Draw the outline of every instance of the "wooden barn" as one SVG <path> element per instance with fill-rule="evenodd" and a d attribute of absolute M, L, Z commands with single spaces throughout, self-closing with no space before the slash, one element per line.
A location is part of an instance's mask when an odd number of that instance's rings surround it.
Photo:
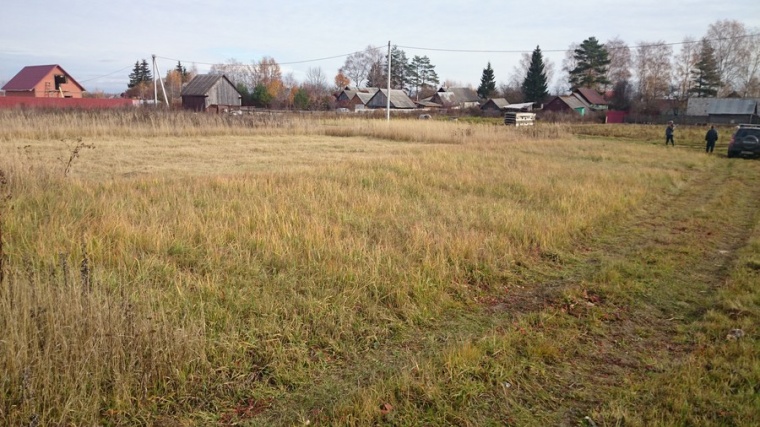
<path fill-rule="evenodd" d="M 54 98 L 82 98 L 82 95 L 85 90 L 80 84 L 59 65 L 55 64 L 49 65 L 26 66 L 1 88 L 5 93 L 6 97 Z"/>
<path fill-rule="evenodd" d="M 207 74 L 201 74 L 194 77 L 182 90 L 181 95 L 183 108 L 198 111 L 206 111 L 213 107 L 218 111 L 230 107 L 240 107 L 242 104 L 242 96 L 235 86 L 225 75 Z"/>
<path fill-rule="evenodd" d="M 416 108 L 416 104 L 408 96 L 403 90 L 392 89 L 390 99 L 390 108 L 397 109 L 412 109 Z M 386 108 L 387 104 L 387 89 L 379 89 L 372 97 L 367 104 L 367 108 Z"/>
<path fill-rule="evenodd" d="M 481 106 L 481 110 L 490 115 L 501 115 L 505 110 L 509 103 L 505 98 L 490 98 Z"/>

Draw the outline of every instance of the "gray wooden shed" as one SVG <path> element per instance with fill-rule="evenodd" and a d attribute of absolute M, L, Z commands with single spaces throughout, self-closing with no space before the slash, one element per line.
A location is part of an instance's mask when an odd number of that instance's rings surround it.
<path fill-rule="evenodd" d="M 209 74 L 198 74 L 182 89 L 181 95 L 183 108 L 198 111 L 205 111 L 212 106 L 216 106 L 218 111 L 220 107 L 240 107 L 242 103 L 242 96 L 235 86 L 225 75 Z"/>
<path fill-rule="evenodd" d="M 392 89 L 390 99 L 390 108 L 397 109 L 412 109 L 416 108 L 416 104 L 408 96 L 403 90 Z M 387 105 L 387 89 L 379 89 L 367 103 L 367 108 L 385 108 Z"/>

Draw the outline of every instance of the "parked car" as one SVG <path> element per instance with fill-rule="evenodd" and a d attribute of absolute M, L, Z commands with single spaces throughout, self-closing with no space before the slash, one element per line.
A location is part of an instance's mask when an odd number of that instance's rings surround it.
<path fill-rule="evenodd" d="M 732 157 L 745 156 L 760 156 L 760 125 L 741 124 L 732 136 L 728 146 L 727 156 L 730 158 Z"/>

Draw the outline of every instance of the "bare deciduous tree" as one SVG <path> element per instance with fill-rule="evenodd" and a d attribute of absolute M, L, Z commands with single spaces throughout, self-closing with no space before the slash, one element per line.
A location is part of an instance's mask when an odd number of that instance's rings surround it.
<path fill-rule="evenodd" d="M 225 75 L 234 85 L 242 84 L 251 89 L 255 85 L 253 81 L 253 73 L 254 65 L 247 65 L 240 62 L 234 58 L 230 58 L 225 63 L 212 65 L 209 72 L 211 74 L 220 74 Z"/>
<path fill-rule="evenodd" d="M 689 96 L 689 91 L 692 85 L 692 71 L 699 60 L 700 44 L 692 37 L 688 36 L 683 39 L 679 54 L 674 58 L 673 69 L 673 84 L 675 89 L 674 94 L 680 101 L 686 100 Z"/>
<path fill-rule="evenodd" d="M 740 94 L 745 97 L 760 97 L 760 29 L 752 29 L 745 39 L 745 50 L 742 63 L 740 67 L 738 78 L 738 87 Z"/>
<path fill-rule="evenodd" d="M 562 61 L 562 65 L 561 69 L 562 73 L 561 78 L 562 81 L 568 83 L 564 87 L 570 88 L 569 80 L 570 78 L 570 71 L 577 67 L 577 61 L 575 57 L 575 52 L 580 46 L 580 44 L 576 42 L 572 42 L 565 53 L 565 56 Z"/>
<path fill-rule="evenodd" d="M 635 66 L 638 82 L 638 94 L 641 108 L 645 111 L 653 111 L 657 106 L 657 100 L 666 98 L 670 93 L 670 86 L 672 67 L 671 62 L 672 50 L 671 46 L 662 41 L 655 42 L 640 42 L 636 50 Z"/>
<path fill-rule="evenodd" d="M 306 78 L 306 85 L 310 90 L 318 92 L 321 94 L 328 92 L 328 81 L 326 75 L 320 67 L 311 67 L 307 69 Z"/>
<path fill-rule="evenodd" d="M 607 76 L 611 83 L 610 88 L 620 81 L 629 81 L 632 75 L 631 71 L 632 63 L 632 56 L 629 46 L 621 39 L 616 37 L 605 42 L 605 47 L 608 53 L 610 61 Z"/>
<path fill-rule="evenodd" d="M 372 67 L 378 63 L 382 63 L 384 59 L 384 55 L 381 49 L 370 45 L 362 51 L 353 53 L 346 58 L 343 66 L 339 71 L 351 80 L 357 87 L 361 87 L 367 80 L 369 74 Z"/>
<path fill-rule="evenodd" d="M 717 21 L 709 26 L 706 36 L 714 50 L 722 88 L 719 92 L 719 96 L 724 96 L 738 89 L 740 85 L 742 71 L 749 48 L 747 34 L 745 26 L 740 21 L 726 19 Z"/>

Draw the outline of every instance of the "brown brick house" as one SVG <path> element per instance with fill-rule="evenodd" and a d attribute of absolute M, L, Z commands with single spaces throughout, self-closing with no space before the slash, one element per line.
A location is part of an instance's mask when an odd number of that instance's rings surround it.
<path fill-rule="evenodd" d="M 7 97 L 63 98 L 81 98 L 85 89 L 59 65 L 48 65 L 26 66 L 2 87 Z"/>

